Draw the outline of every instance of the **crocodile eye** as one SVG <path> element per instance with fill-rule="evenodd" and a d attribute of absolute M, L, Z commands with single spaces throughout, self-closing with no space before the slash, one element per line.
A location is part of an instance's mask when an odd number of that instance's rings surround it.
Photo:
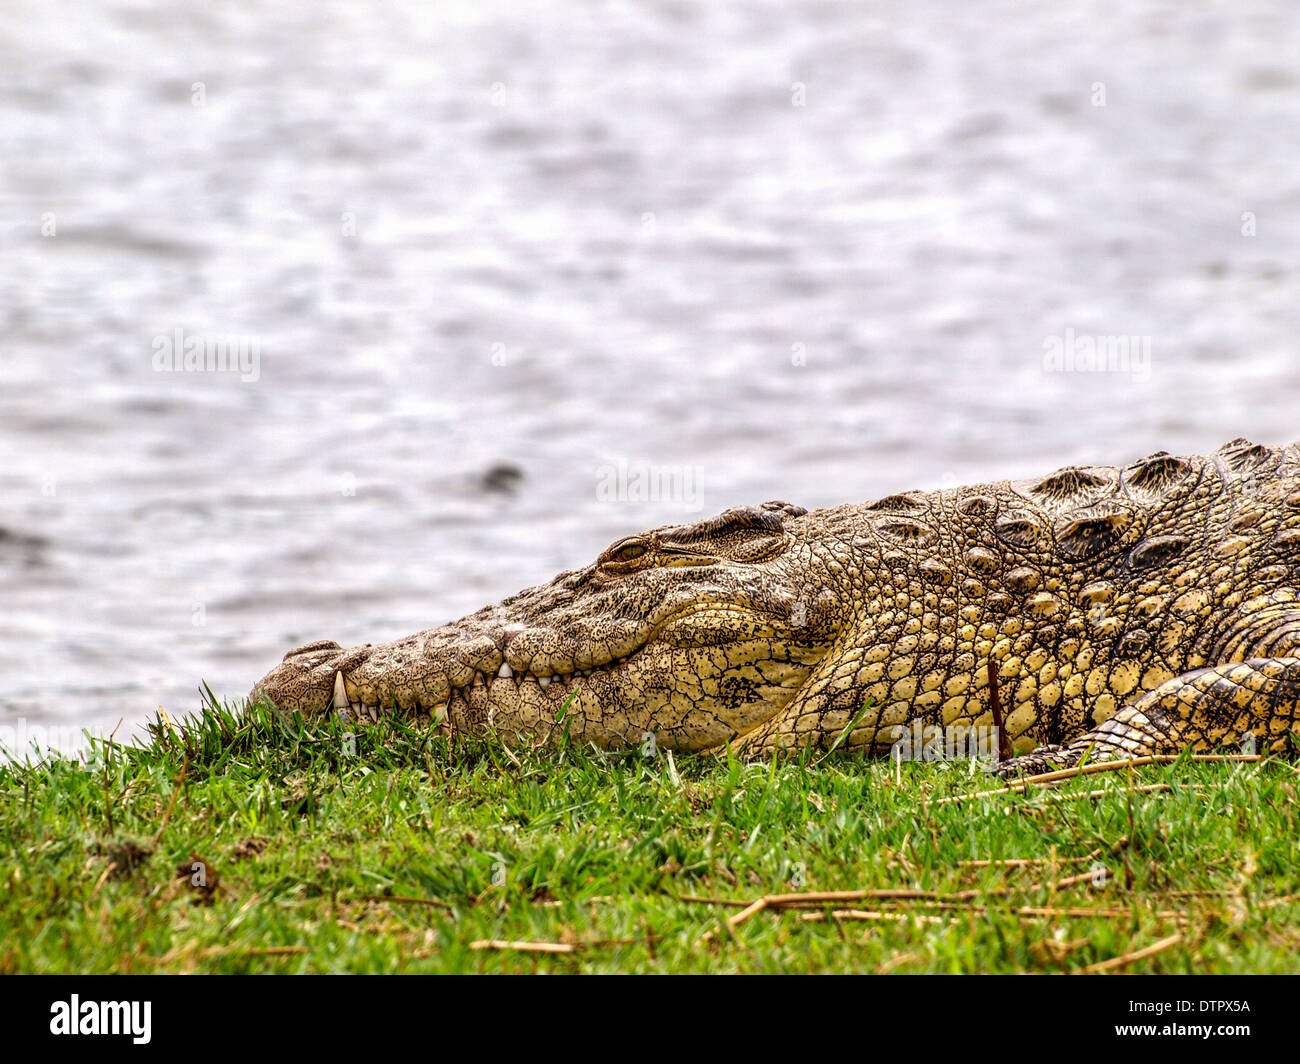
<path fill-rule="evenodd" d="M 636 544 L 632 544 L 622 548 L 612 556 L 612 560 L 618 562 L 629 562 L 641 557 L 646 553 L 646 548 L 642 545 Z"/>

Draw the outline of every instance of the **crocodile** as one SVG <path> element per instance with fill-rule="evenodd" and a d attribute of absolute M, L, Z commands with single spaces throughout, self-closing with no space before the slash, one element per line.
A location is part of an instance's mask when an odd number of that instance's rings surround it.
<path fill-rule="evenodd" d="M 750 758 L 803 749 L 888 754 L 913 736 L 996 735 L 999 773 L 1035 771 L 1093 760 L 1225 748 L 1294 751 L 1300 722 L 1300 444 L 1272 448 L 1236 438 L 1209 455 L 1177 456 L 1161 451 L 1121 467 L 1074 465 L 1037 478 L 905 493 L 813 511 L 777 500 L 619 538 L 594 561 L 451 623 L 390 642 L 353 647 L 320 640 L 294 649 L 254 687 L 251 697 L 306 715 L 336 712 L 372 719 L 394 711 L 425 719 L 445 733 L 544 744 L 563 735 L 613 751 L 646 745 L 677 751 L 727 749 Z"/>

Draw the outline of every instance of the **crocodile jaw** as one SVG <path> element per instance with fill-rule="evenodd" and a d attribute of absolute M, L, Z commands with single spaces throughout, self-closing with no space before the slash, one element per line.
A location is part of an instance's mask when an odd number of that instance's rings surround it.
<path fill-rule="evenodd" d="M 604 663 L 558 672 L 544 666 L 513 668 L 508 646 L 495 668 L 464 670 L 433 658 L 413 658 L 416 645 L 439 642 L 431 632 L 398 643 L 343 649 L 332 643 L 314 644 L 290 655 L 254 688 L 251 698 L 266 698 L 281 708 L 316 714 L 330 710 L 374 719 L 394 709 L 427 713 L 446 729 L 469 735 L 497 734 L 545 741 L 567 731 L 572 737 L 614 749 L 643 744 L 649 736 L 666 749 L 697 750 L 720 745 L 758 726 L 789 703 L 826 649 L 798 638 L 787 624 L 732 604 L 689 610 L 657 626 L 639 646 Z"/>

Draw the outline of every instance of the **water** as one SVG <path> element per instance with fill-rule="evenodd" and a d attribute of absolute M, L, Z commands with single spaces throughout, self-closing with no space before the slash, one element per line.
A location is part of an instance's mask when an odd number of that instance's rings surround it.
<path fill-rule="evenodd" d="M 626 532 L 776 497 L 815 507 L 905 489 L 1038 473 L 1064 463 L 1208 449 L 1238 434 L 1277 444 L 1297 439 L 1297 250 L 1300 15 L 1287 3 L 1121 1 L 1069 11 L 1018 3 L 685 3 L 261 4 L 65 4 L 41 0 L 0 10 L 0 723 L 131 730 L 157 708 L 193 712 L 200 681 L 237 698 L 291 646 L 309 640 L 382 641 L 442 622 L 580 563 Z M 243 339 L 249 372 L 156 369 L 174 335 Z M 1135 337 L 1127 372 L 1048 372 L 1047 351 L 1096 337 Z M 667 498 L 632 499 L 642 472 L 663 477 Z"/>

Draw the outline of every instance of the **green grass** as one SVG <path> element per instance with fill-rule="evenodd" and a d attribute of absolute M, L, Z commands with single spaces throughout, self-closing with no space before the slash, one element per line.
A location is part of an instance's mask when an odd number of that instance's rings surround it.
<path fill-rule="evenodd" d="M 1079 777 L 1050 790 L 937 802 L 997 785 L 964 765 L 867 761 L 845 756 L 750 763 L 711 756 L 609 756 L 572 746 L 543 752 L 508 750 L 499 742 L 456 744 L 395 719 L 354 728 L 355 753 L 338 721 L 284 719 L 264 707 L 208 709 L 179 728 L 155 723 L 146 746 L 101 748 L 90 768 L 65 760 L 0 767 L 0 972 L 1074 972 L 1181 934 L 1177 943 L 1124 967 L 1133 972 L 1291 972 L 1300 946 L 1300 902 L 1292 900 L 1300 858 L 1296 769 L 1288 762 L 1188 763 Z M 799 911 L 760 911 L 730 931 L 719 922 L 741 910 L 688 897 L 750 901 L 768 893 L 888 888 L 932 892 L 928 898 L 878 898 L 839 904 L 888 915 L 876 920 L 832 919 L 830 903 Z M 470 947 L 477 939 L 560 943 L 571 952 L 540 953 Z M 207 888 L 190 883 L 194 861 L 206 867 Z M 1060 881 L 1103 866 L 1107 874 L 1066 885 Z M 969 865 L 1013 858 L 1033 864 Z"/>

